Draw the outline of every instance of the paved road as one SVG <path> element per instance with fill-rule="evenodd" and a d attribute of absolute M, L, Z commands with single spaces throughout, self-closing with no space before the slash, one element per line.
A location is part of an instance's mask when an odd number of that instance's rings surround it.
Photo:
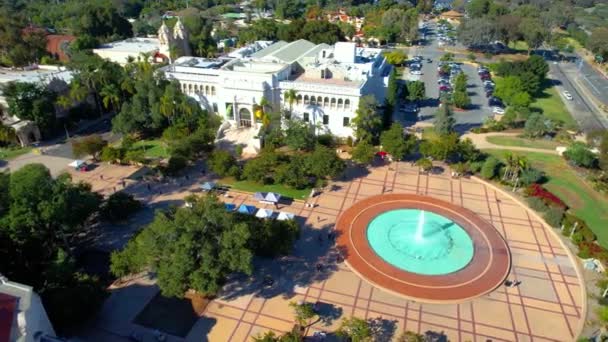
<path fill-rule="evenodd" d="M 427 100 L 421 105 L 421 109 L 419 115 L 419 121 L 433 122 L 434 115 L 438 109 L 439 101 L 439 95 L 437 81 L 437 71 L 439 59 L 445 53 L 439 47 L 435 38 L 435 24 L 430 22 L 426 32 L 427 40 L 426 45 L 414 48 L 410 48 L 408 55 L 411 57 L 415 55 L 419 55 L 425 58 L 422 69 L 423 75 L 419 76 L 410 75 L 406 70 L 403 77 L 408 80 L 421 80 L 425 83 Z M 487 105 L 487 99 L 484 94 L 482 81 L 477 74 L 475 66 L 464 64 L 462 67 L 463 72 L 468 76 L 469 82 L 469 94 L 471 98 L 472 105 L 469 110 L 461 112 L 455 112 L 456 125 L 455 127 L 458 132 L 463 133 L 473 127 L 481 125 L 487 117 L 491 116 L 491 110 Z M 426 58 L 431 58 L 433 63 L 427 63 Z"/>
<path fill-rule="evenodd" d="M 586 133 L 596 130 L 608 128 L 608 119 L 605 115 L 601 114 L 591 101 L 589 92 L 581 83 L 578 79 L 578 70 L 570 63 L 550 63 L 550 77 L 555 80 L 556 88 L 565 104 L 565 105 L 579 125 L 580 129 Z M 565 99 L 562 94 L 565 89 L 572 94 L 573 100 L 569 101 Z"/>
<path fill-rule="evenodd" d="M 566 68 L 576 68 L 577 70 L 576 76 L 581 79 L 583 84 L 593 95 L 598 101 L 608 106 L 608 79 L 587 62 L 579 56 L 579 61 L 575 64 L 568 65 Z"/>

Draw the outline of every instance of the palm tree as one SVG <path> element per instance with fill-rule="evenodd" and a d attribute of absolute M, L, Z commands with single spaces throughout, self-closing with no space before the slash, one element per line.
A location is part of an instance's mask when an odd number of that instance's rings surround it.
<path fill-rule="evenodd" d="M 14 128 L 11 127 L 0 123 L 0 142 L 9 143 L 9 144 L 14 142 L 17 141 L 17 136 Z"/>
<path fill-rule="evenodd" d="M 73 103 L 73 101 L 67 96 L 59 96 L 56 101 L 56 104 L 60 107 L 64 109 L 68 109 Z"/>
<path fill-rule="evenodd" d="M 77 102 L 81 102 L 85 100 L 89 93 L 88 89 L 81 83 L 83 82 L 77 81 L 76 80 L 71 82 L 70 87 L 69 95 L 71 99 Z"/>
<path fill-rule="evenodd" d="M 297 91 L 294 89 L 290 89 L 286 91 L 284 95 L 285 99 L 288 103 L 289 104 L 289 108 L 290 116 L 292 115 L 292 111 L 293 103 L 296 101 L 297 97 Z"/>
<path fill-rule="evenodd" d="M 120 91 L 115 84 L 107 84 L 102 88 L 100 92 L 100 96 L 102 97 L 102 101 L 105 108 L 109 109 L 111 106 L 114 111 L 118 110 L 120 103 Z"/>
<path fill-rule="evenodd" d="M 177 105 L 173 97 L 166 93 L 160 98 L 160 105 L 159 109 L 161 113 L 162 114 L 168 118 L 170 124 L 172 124 L 172 120 L 174 115 L 175 115 L 176 105 Z"/>

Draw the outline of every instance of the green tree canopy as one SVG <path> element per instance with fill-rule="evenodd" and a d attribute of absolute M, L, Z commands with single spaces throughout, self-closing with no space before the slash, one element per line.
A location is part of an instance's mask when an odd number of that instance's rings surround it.
<path fill-rule="evenodd" d="M 382 133 L 380 140 L 383 149 L 391 155 L 398 161 L 402 159 L 407 155 L 413 152 L 416 144 L 416 139 L 414 136 L 404 135 L 404 129 L 402 125 L 398 123 L 393 123 L 390 128 L 390 129 Z"/>
<path fill-rule="evenodd" d="M 373 337 L 372 330 L 369 324 L 366 320 L 355 317 L 351 317 L 349 318 L 344 318 L 341 323 L 337 331 L 337 335 L 343 338 L 347 338 L 354 342 L 364 342 L 371 341 Z"/>
<path fill-rule="evenodd" d="M 407 100 L 412 101 L 420 101 L 425 99 L 426 97 L 426 93 L 425 86 L 424 82 L 420 81 L 408 81 L 406 87 L 407 85 Z"/>
<path fill-rule="evenodd" d="M 435 121 L 434 123 L 435 131 L 441 135 L 452 133 L 454 130 L 455 119 L 453 117 L 453 112 L 449 104 L 444 101 L 441 106 L 435 115 Z"/>
<path fill-rule="evenodd" d="M 55 120 L 55 116 L 54 103 L 56 98 L 56 94 L 47 89 L 46 85 L 26 82 L 11 82 L 3 86 L 2 91 L 8 105 L 8 113 L 17 117 L 23 120 L 30 120 L 36 123 L 39 128 L 42 132 L 49 133 L 54 128 Z"/>
<path fill-rule="evenodd" d="M 369 139 L 373 141 L 377 139 L 383 125 L 382 117 L 378 113 L 377 107 L 378 107 L 377 101 L 373 95 L 367 95 L 360 98 L 358 108 L 355 116 L 352 121 L 355 128 L 355 135 L 357 139 L 362 140 Z"/>

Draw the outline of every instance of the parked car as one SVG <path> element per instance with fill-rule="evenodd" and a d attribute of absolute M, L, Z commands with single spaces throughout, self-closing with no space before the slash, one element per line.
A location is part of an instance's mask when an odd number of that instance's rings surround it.
<path fill-rule="evenodd" d="M 440 87 L 439 85 L 439 90 L 442 91 L 450 91 L 451 89 L 451 87 L 447 85 L 441 85 Z"/>
<path fill-rule="evenodd" d="M 489 74 L 485 74 L 481 76 L 481 79 L 482 81 L 491 80 L 491 76 Z"/>
<path fill-rule="evenodd" d="M 488 106 L 493 107 L 503 107 L 503 103 L 502 102 L 499 98 L 493 96 L 489 98 L 488 102 Z"/>
<path fill-rule="evenodd" d="M 418 69 L 413 69 L 415 70 L 410 70 L 410 74 L 415 75 L 421 75 L 423 74 L 422 71 L 421 71 Z"/>
<path fill-rule="evenodd" d="M 493 90 L 489 90 L 485 92 L 485 96 L 488 98 L 493 96 Z"/>
<path fill-rule="evenodd" d="M 409 104 L 405 104 L 402 108 L 402 112 L 403 111 L 407 113 L 414 113 L 418 112 L 419 109 L 417 104 L 413 103 Z"/>
<path fill-rule="evenodd" d="M 501 115 L 505 113 L 505 109 L 501 107 L 496 106 L 492 108 L 492 110 L 494 114 L 498 114 Z"/>
<path fill-rule="evenodd" d="M 563 94 L 566 99 L 570 101 L 574 100 L 573 99 L 573 97 L 571 93 L 567 91 L 564 91 Z"/>
<path fill-rule="evenodd" d="M 486 80 L 482 83 L 484 83 L 484 85 L 488 85 L 495 86 L 495 83 L 491 80 Z"/>

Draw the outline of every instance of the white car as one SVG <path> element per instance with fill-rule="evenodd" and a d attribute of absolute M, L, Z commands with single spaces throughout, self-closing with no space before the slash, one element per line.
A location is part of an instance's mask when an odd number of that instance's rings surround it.
<path fill-rule="evenodd" d="M 504 108 L 503 108 L 496 106 L 494 108 L 493 106 L 493 110 L 492 108 L 494 114 L 498 114 L 501 115 L 505 113 L 505 112 Z"/>
<path fill-rule="evenodd" d="M 574 100 L 573 99 L 573 97 L 570 92 L 566 91 L 564 91 L 563 94 L 566 99 L 570 101 Z"/>
<path fill-rule="evenodd" d="M 422 75 L 422 71 L 418 70 L 412 70 L 411 69 L 410 74 L 415 75 Z"/>

